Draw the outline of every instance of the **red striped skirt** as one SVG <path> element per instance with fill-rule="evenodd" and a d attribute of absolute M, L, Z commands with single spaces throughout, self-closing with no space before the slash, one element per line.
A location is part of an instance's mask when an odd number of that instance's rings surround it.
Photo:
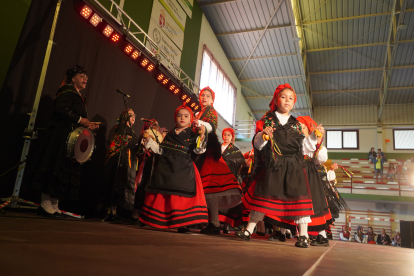
<path fill-rule="evenodd" d="M 140 221 L 150 226 L 163 229 L 183 227 L 185 226 L 197 224 L 208 223 L 208 213 L 204 194 L 200 176 L 196 166 L 194 165 L 196 184 L 196 194 L 194 197 L 190 198 L 174 195 L 165 195 L 157 193 L 147 193 L 144 201 L 144 205 L 140 214 Z"/>
<path fill-rule="evenodd" d="M 205 195 L 206 194 L 211 193 L 218 193 L 226 191 L 232 189 L 239 189 L 241 192 L 241 186 L 237 179 L 228 167 L 226 163 L 222 157 L 217 161 L 213 159 L 212 155 L 207 155 L 200 173 Z"/>

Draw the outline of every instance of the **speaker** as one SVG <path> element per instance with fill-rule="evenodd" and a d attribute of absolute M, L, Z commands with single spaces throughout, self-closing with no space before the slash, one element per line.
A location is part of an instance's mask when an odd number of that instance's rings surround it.
<path fill-rule="evenodd" d="M 400 224 L 401 245 L 401 247 L 410 248 L 414 248 L 414 222 L 412 221 L 401 221 Z"/>

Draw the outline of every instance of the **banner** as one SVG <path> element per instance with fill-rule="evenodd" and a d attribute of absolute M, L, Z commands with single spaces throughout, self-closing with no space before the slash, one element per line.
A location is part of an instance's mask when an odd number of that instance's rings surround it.
<path fill-rule="evenodd" d="M 192 17 L 193 5 L 193 0 L 178 0 L 179 3 L 185 12 L 189 17 L 190 18 Z"/>
<path fill-rule="evenodd" d="M 183 32 L 185 31 L 186 15 L 184 11 L 180 6 L 177 1 L 178 0 L 159 0 L 159 1 L 164 7 L 179 26 Z M 155 0 L 154 0 L 154 4 L 155 2 Z"/>
<path fill-rule="evenodd" d="M 151 16 L 150 20 L 155 22 L 162 31 L 177 45 L 180 50 L 182 50 L 183 46 L 184 37 L 184 33 L 179 26 L 172 17 L 161 4 L 158 0 L 154 0 Z"/>
<path fill-rule="evenodd" d="M 148 34 L 158 45 L 163 52 L 167 54 L 170 59 L 177 65 L 180 66 L 181 55 L 181 51 L 180 50 L 168 37 L 157 25 L 159 25 L 152 20 L 150 20 L 149 31 L 148 29 Z M 153 47 L 150 42 L 146 41 L 146 45 L 153 53 L 157 53 L 157 49 Z M 167 60 L 162 60 L 161 62 L 166 66 L 170 65 L 169 64 Z"/>

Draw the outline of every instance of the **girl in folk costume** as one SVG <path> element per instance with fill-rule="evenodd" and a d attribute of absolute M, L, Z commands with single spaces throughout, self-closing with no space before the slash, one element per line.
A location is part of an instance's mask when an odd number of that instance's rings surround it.
<path fill-rule="evenodd" d="M 376 244 L 376 237 L 377 235 L 373 232 L 373 228 L 372 227 L 368 227 L 368 232 L 366 234 L 367 240 L 366 238 L 366 243 L 371 244 Z"/>
<path fill-rule="evenodd" d="M 220 234 L 220 221 L 234 226 L 241 224 L 242 220 L 241 208 L 230 209 L 241 203 L 242 193 L 241 184 L 241 178 L 239 172 L 242 166 L 245 165 L 245 160 L 239 149 L 234 144 L 235 134 L 233 129 L 229 128 L 225 128 L 222 132 L 222 137 L 224 142 L 221 147 L 222 157 L 217 161 L 213 158 L 207 157 L 200 172 L 207 203 L 209 211 L 210 221 L 209 225 L 200 232 L 204 234 Z M 219 216 L 219 209 L 222 210 Z"/>
<path fill-rule="evenodd" d="M 138 145 L 138 138 L 132 128 L 135 122 L 135 114 L 133 110 L 128 108 L 128 109 L 121 112 L 116 122 L 115 132 L 107 152 L 105 166 L 105 172 L 106 186 L 108 189 L 106 193 L 107 197 L 107 204 L 111 207 L 108 213 L 114 218 L 117 217 L 117 207 L 132 211 L 134 206 L 135 192 L 136 189 L 135 184 L 136 173 L 138 165 L 137 153 Z M 122 155 L 118 169 L 118 162 L 120 153 Z"/>
<path fill-rule="evenodd" d="M 194 161 L 200 173 L 206 159 L 215 159 L 217 162 L 221 157 L 221 146 L 219 142 L 217 137 L 216 132 L 218 125 L 218 116 L 216 111 L 213 106 L 215 98 L 215 94 L 213 90 L 209 87 L 205 87 L 200 91 L 199 96 L 199 101 L 202 107 L 201 111 L 197 113 L 194 122 L 195 127 L 199 127 L 202 125 L 207 129 L 208 135 L 206 140 L 207 144 L 207 150 L 205 154 L 197 155 Z"/>
<path fill-rule="evenodd" d="M 206 134 L 204 126 L 199 127 L 202 132 L 199 139 L 197 134 L 192 128 L 191 123 L 193 119 L 193 115 L 192 111 L 189 107 L 182 105 L 176 109 L 174 116 L 176 123 L 176 128 L 168 132 L 161 144 L 157 144 L 151 137 L 147 137 L 145 145 L 146 149 L 151 149 L 154 154 L 156 154 L 154 163 L 152 165 L 152 173 L 146 186 L 146 195 L 139 219 L 143 223 L 156 228 L 179 228 L 179 232 L 187 232 L 189 231 L 185 226 L 204 223 L 208 223 L 208 213 L 202 184 L 198 171 L 191 158 L 191 152 L 198 154 L 205 152 L 205 147 L 196 148 L 199 141 L 203 141 Z"/>
<path fill-rule="evenodd" d="M 307 223 L 311 221 L 310 216 L 314 214 L 312 200 L 309 186 L 304 169 L 304 162 L 302 152 L 302 146 L 307 147 L 307 151 L 311 152 L 316 149 L 316 136 L 312 134 L 306 139 L 303 134 L 300 123 L 289 113 L 296 101 L 296 93 L 288 83 L 277 87 L 272 100 L 269 105 L 270 109 L 256 125 L 256 134 L 253 140 L 255 151 L 254 156 L 255 160 L 254 169 L 256 175 L 255 179 L 243 198 L 243 202 L 246 208 L 251 210 L 249 222 L 246 229 L 235 233 L 237 237 L 248 241 L 257 223 L 263 219 L 265 214 L 269 215 L 293 218 L 299 226 L 300 237 L 295 245 L 299 247 L 308 247 Z"/>
<path fill-rule="evenodd" d="M 313 208 L 314 213 L 311 217 L 311 223 L 317 220 L 317 224 L 312 226 L 312 231 L 321 231 L 322 236 L 318 237 L 318 243 L 316 244 L 312 241 L 312 245 L 329 245 L 325 231 L 328 225 L 332 223 L 332 218 L 329 211 L 325 196 L 324 184 L 318 171 L 317 165 L 325 163 L 327 159 L 327 153 L 326 148 L 321 148 L 322 137 L 324 129 L 320 126 L 319 129 L 317 125 L 309 116 L 297 117 L 297 120 L 301 125 L 302 130 L 305 137 L 315 136 L 317 139 L 312 141 L 312 145 L 304 143 L 302 149 L 304 164 L 312 198 Z M 296 227 L 296 223 L 292 220 L 287 220 L 284 218 L 270 215 L 265 218 L 267 222 L 281 227 L 281 234 L 279 238 L 280 241 L 286 241 L 285 234 L 285 227 L 294 230 Z"/>
<path fill-rule="evenodd" d="M 342 225 L 342 231 L 340 232 L 340 236 L 339 240 L 342 241 L 349 241 L 351 240 L 350 233 L 348 229 L 348 226 L 344 225 Z"/>

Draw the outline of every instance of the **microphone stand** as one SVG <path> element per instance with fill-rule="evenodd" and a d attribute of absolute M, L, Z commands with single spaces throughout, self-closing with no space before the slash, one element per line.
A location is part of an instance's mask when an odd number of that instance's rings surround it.
<path fill-rule="evenodd" d="M 118 178 L 119 171 L 119 167 L 122 166 L 121 162 L 121 158 L 124 148 L 125 148 L 124 143 L 126 140 L 126 129 L 128 125 L 128 122 L 130 122 L 130 116 L 128 112 L 129 111 L 127 111 L 127 119 L 125 123 L 125 128 L 124 126 L 122 137 L 118 160 L 113 186 L 110 204 L 106 217 L 101 221 L 106 222 L 108 218 L 112 215 L 112 209 L 114 197 L 115 190 Z M 123 94 L 124 105 L 126 110 L 128 110 L 127 103 L 127 96 Z M 134 223 L 126 219 L 124 219 L 118 216 L 115 217 L 119 219 L 125 221 L 129 223 L 134 224 Z M 119 122 L 122 123 L 122 122 L 123 121 Z"/>

